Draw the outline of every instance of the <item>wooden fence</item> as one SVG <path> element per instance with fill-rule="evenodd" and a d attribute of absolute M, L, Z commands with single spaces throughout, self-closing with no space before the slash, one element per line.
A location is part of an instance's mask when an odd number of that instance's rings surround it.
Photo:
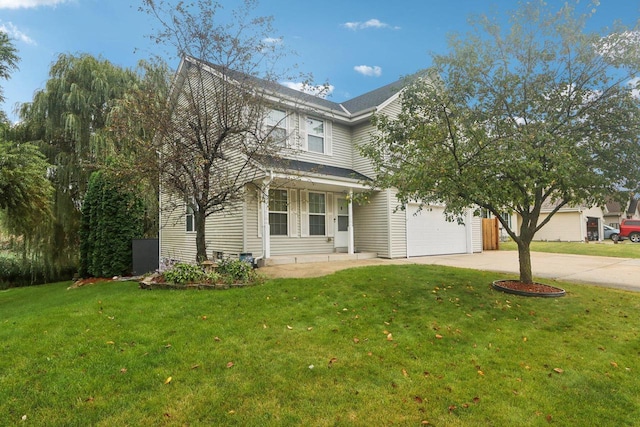
<path fill-rule="evenodd" d="M 484 218 L 482 221 L 483 247 L 483 250 L 499 250 L 499 222 L 497 218 L 493 218 L 489 219 Z"/>

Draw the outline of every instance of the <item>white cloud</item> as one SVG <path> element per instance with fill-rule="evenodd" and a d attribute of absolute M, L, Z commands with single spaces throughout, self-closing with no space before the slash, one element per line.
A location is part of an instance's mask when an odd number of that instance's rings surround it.
<path fill-rule="evenodd" d="M 371 28 L 378 29 L 385 29 L 387 28 L 397 30 L 401 28 L 397 26 L 392 26 L 377 19 L 373 18 L 365 22 L 345 22 L 342 26 L 353 31 Z"/>
<path fill-rule="evenodd" d="M 5 23 L 0 23 L 0 31 L 8 34 L 10 38 L 18 40 L 31 45 L 36 45 L 37 43 L 27 35 L 21 31 L 11 22 Z"/>
<path fill-rule="evenodd" d="M 0 0 L 0 9 L 12 9 L 29 8 L 33 8 L 41 6 L 55 6 L 62 3 L 68 2 L 70 0 Z"/>
<path fill-rule="evenodd" d="M 354 70 L 359 73 L 365 76 L 369 76 L 380 77 L 382 74 L 382 67 L 378 66 L 358 65 L 360 66 L 354 66 Z"/>
<path fill-rule="evenodd" d="M 267 37 L 262 40 L 262 42 L 266 44 L 273 45 L 281 44 L 282 42 L 282 38 L 277 38 Z"/>
<path fill-rule="evenodd" d="M 301 92 L 322 98 L 325 98 L 329 95 L 334 91 L 334 85 L 311 85 L 303 83 L 295 82 L 281 82 L 282 85 Z"/>

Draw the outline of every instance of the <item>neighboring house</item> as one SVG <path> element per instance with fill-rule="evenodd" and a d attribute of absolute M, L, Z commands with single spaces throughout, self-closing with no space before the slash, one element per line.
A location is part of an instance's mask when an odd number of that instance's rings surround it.
<path fill-rule="evenodd" d="M 553 216 L 534 236 L 534 240 L 541 241 L 603 241 L 603 230 L 604 216 L 603 209 L 598 207 L 572 206 L 564 206 L 557 212 Z M 538 223 L 542 222 L 555 207 L 555 205 L 545 203 L 542 208 L 540 217 Z M 522 219 L 518 217 L 519 225 Z"/>
<path fill-rule="evenodd" d="M 619 225 L 622 219 L 640 219 L 640 208 L 639 199 L 636 197 L 632 197 L 626 210 L 622 208 L 622 205 L 616 201 L 611 201 L 606 203 L 604 211 L 604 223 L 614 228 L 619 228 Z"/>
<path fill-rule="evenodd" d="M 386 259 L 428 255 L 478 252 L 482 250 L 481 220 L 469 210 L 463 225 L 446 221 L 442 206 L 424 207 L 420 212 L 416 203 L 401 208 L 392 188 L 371 192 L 366 203 L 354 203 L 355 195 L 367 193 L 370 188 L 368 182 L 374 171 L 371 163 L 360 155 L 357 146 L 368 141 L 374 128 L 369 121 L 374 113 L 393 115 L 400 111 L 399 95 L 403 83 L 399 81 L 341 103 L 307 95 L 282 86 L 276 87 L 278 101 L 269 117 L 287 117 L 279 124 L 288 137 L 287 145 L 297 149 L 282 152 L 285 161 L 263 158 L 255 164 L 257 172 L 246 185 L 243 199 L 208 218 L 206 226 L 207 255 L 211 257 L 219 254 L 236 255 L 248 253 L 267 262 L 274 257 L 285 257 L 294 262 L 298 255 L 367 252 Z M 196 251 L 193 212 L 162 209 L 160 239 L 161 257 L 177 258 L 186 261 L 195 261 Z M 178 73 L 184 72 L 187 64 L 196 60 L 188 57 L 181 64 Z M 214 78 L 217 72 L 215 65 L 204 64 Z M 161 192 L 161 205 L 172 196 Z"/>

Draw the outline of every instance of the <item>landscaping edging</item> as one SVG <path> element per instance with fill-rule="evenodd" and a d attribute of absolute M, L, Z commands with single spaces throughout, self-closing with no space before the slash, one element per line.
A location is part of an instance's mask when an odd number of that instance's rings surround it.
<path fill-rule="evenodd" d="M 516 280 L 497 280 L 492 283 L 492 288 L 496 290 L 517 295 L 525 296 L 544 297 L 548 298 L 557 297 L 561 297 L 566 295 L 566 290 L 552 286 L 539 283 L 526 284 Z"/>
<path fill-rule="evenodd" d="M 226 290 L 232 288 L 238 288 L 247 287 L 252 285 L 242 283 L 232 284 L 195 284 L 179 285 L 167 283 L 139 282 L 139 288 L 145 290 Z"/>

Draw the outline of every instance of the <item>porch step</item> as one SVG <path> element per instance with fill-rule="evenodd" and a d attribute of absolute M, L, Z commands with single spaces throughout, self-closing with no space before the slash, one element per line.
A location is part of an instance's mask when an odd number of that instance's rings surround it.
<path fill-rule="evenodd" d="M 364 252 L 362 253 L 349 254 L 343 253 L 317 254 L 282 256 L 275 256 L 266 260 L 266 266 L 282 265 L 289 264 L 316 263 L 355 260 L 359 260 L 377 258 L 377 253 Z"/>

